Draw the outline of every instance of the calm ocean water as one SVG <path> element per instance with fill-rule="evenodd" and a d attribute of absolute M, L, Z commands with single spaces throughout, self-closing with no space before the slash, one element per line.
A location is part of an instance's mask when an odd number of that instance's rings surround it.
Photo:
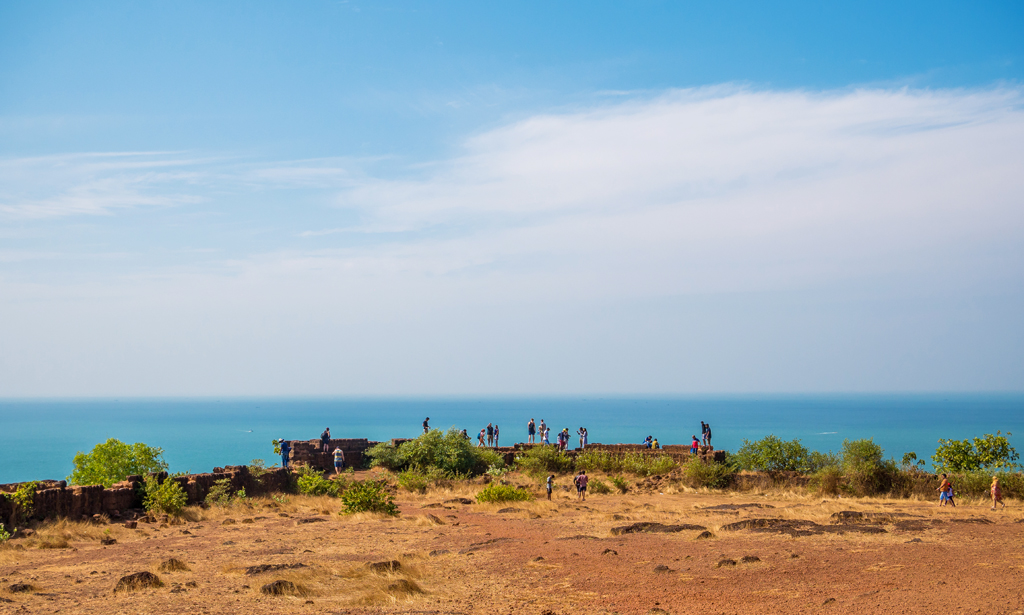
<path fill-rule="evenodd" d="M 844 439 L 872 438 L 897 460 L 909 450 L 926 459 L 934 452 L 938 438 L 964 439 L 998 431 L 1015 433 L 1010 442 L 1024 453 L 1024 394 L 856 395 L 655 397 L 616 397 L 401 399 L 314 399 L 290 398 L 26 400 L 0 400 L 0 483 L 49 478 L 58 480 L 70 474 L 74 455 L 110 438 L 162 447 L 172 471 L 206 472 L 216 466 L 243 464 L 260 457 L 274 464 L 271 439 L 314 439 L 329 425 L 335 437 L 363 437 L 375 440 L 417 436 L 423 418 L 429 415 L 432 428 L 463 427 L 472 434 L 491 421 L 500 425 L 503 446 L 525 440 L 528 419 L 545 420 L 553 429 L 587 427 L 593 443 L 639 442 L 649 433 L 665 444 L 689 443 L 691 434 L 699 434 L 701 419 L 712 425 L 716 448 L 736 450 L 744 439 L 756 439 L 772 433 L 784 439 L 798 438 L 812 450 L 839 450 Z"/>

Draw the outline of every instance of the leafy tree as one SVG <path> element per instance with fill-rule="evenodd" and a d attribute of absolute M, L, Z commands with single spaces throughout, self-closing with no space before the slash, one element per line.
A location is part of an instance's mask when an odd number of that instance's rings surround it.
<path fill-rule="evenodd" d="M 445 432 L 435 429 L 397 447 L 393 446 L 388 443 L 381 443 L 368 450 L 366 454 L 371 460 L 371 467 L 381 466 L 394 471 L 400 471 L 409 469 L 425 472 L 435 469 L 440 470 L 450 477 L 462 476 L 483 473 L 492 465 L 504 466 L 503 458 L 492 450 L 474 447 L 471 442 L 463 436 L 462 432 L 453 428 Z"/>
<path fill-rule="evenodd" d="M 1009 432 L 1004 436 L 999 430 L 995 435 L 987 434 L 982 438 L 973 438 L 973 440 L 952 440 L 940 439 L 938 448 L 932 458 L 933 463 L 937 471 L 956 472 L 972 472 L 980 470 L 1011 469 L 1017 467 L 1018 453 L 1009 443 L 1007 436 L 1012 436 Z"/>
<path fill-rule="evenodd" d="M 811 465 L 810 451 L 796 439 L 786 442 L 772 434 L 755 442 L 744 440 L 743 444 L 734 456 L 734 462 L 742 469 L 762 471 L 806 471 Z"/>
<path fill-rule="evenodd" d="M 127 444 L 111 437 L 105 443 L 97 444 L 88 455 L 79 451 L 74 458 L 74 470 L 67 480 L 73 485 L 101 485 L 109 487 L 131 475 L 143 475 L 148 473 L 166 471 L 169 465 L 161 458 L 164 452 L 162 448 L 148 446 L 142 443 Z"/>

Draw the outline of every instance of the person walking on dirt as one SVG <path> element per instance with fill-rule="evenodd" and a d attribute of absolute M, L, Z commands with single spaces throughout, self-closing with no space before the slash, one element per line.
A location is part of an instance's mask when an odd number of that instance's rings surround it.
<path fill-rule="evenodd" d="M 945 506 L 947 502 L 954 507 L 956 506 L 953 497 L 953 491 L 951 482 L 948 480 L 947 476 L 944 472 L 941 476 L 941 481 L 938 490 L 940 494 L 940 501 L 939 506 Z"/>
<path fill-rule="evenodd" d="M 527 427 L 528 431 L 528 443 L 534 444 L 536 429 L 536 425 L 533 418 L 531 418 L 528 423 Z"/>
<path fill-rule="evenodd" d="M 340 476 L 345 467 L 345 459 L 343 450 L 339 447 L 336 447 L 333 453 L 334 459 L 335 474 Z"/>
<path fill-rule="evenodd" d="M 584 501 L 586 500 L 586 496 L 587 486 L 589 480 L 585 470 L 582 470 L 577 478 L 578 494 L 580 499 Z"/>
<path fill-rule="evenodd" d="M 1005 502 L 1003 501 L 1001 489 L 998 476 L 993 475 L 990 490 L 993 503 L 991 510 L 996 510 L 996 504 L 1000 503 L 1005 510 Z"/>
<path fill-rule="evenodd" d="M 548 477 L 546 481 L 546 486 L 547 498 L 549 501 L 552 499 L 553 481 L 555 477 L 552 473 Z"/>

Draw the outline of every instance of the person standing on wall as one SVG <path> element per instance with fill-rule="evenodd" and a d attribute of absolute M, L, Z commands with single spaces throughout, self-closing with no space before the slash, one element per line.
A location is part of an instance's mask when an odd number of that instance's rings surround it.
<path fill-rule="evenodd" d="M 329 453 L 331 436 L 329 427 L 324 429 L 324 431 L 321 435 L 321 448 L 323 453 Z"/>
<path fill-rule="evenodd" d="M 291 448 L 290 443 L 282 438 L 279 438 L 279 445 L 281 453 L 282 461 L 282 468 L 287 469 L 288 465 Z"/>
<path fill-rule="evenodd" d="M 430 417 L 426 417 L 422 424 L 423 429 L 423 433 L 425 434 L 429 432 L 429 423 Z"/>
<path fill-rule="evenodd" d="M 536 425 L 532 417 L 529 421 L 527 426 L 528 430 L 528 443 L 534 444 L 536 429 Z"/>
<path fill-rule="evenodd" d="M 494 430 L 492 423 L 488 423 L 486 428 L 487 444 L 489 446 L 493 446 L 493 442 Z"/>

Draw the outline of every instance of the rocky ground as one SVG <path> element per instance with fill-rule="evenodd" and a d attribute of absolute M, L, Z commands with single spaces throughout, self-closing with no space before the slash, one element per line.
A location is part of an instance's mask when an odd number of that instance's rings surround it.
<path fill-rule="evenodd" d="M 192 509 L 182 523 L 140 523 L 136 530 L 118 524 L 54 523 L 38 528 L 34 536 L 12 540 L 0 550 L 0 613 L 490 613 L 557 614 L 580 613 L 1024 613 L 1024 509 L 1018 501 L 995 513 L 980 501 L 949 508 L 912 500 L 823 499 L 795 493 L 701 493 L 673 488 L 620 495 L 593 495 L 584 502 L 559 489 L 554 500 L 500 505 L 472 503 L 478 485 L 460 485 L 451 490 L 398 495 L 401 517 L 342 516 L 338 499 L 288 496 L 202 510 Z M 123 577 L 141 573 L 115 591 Z"/>

